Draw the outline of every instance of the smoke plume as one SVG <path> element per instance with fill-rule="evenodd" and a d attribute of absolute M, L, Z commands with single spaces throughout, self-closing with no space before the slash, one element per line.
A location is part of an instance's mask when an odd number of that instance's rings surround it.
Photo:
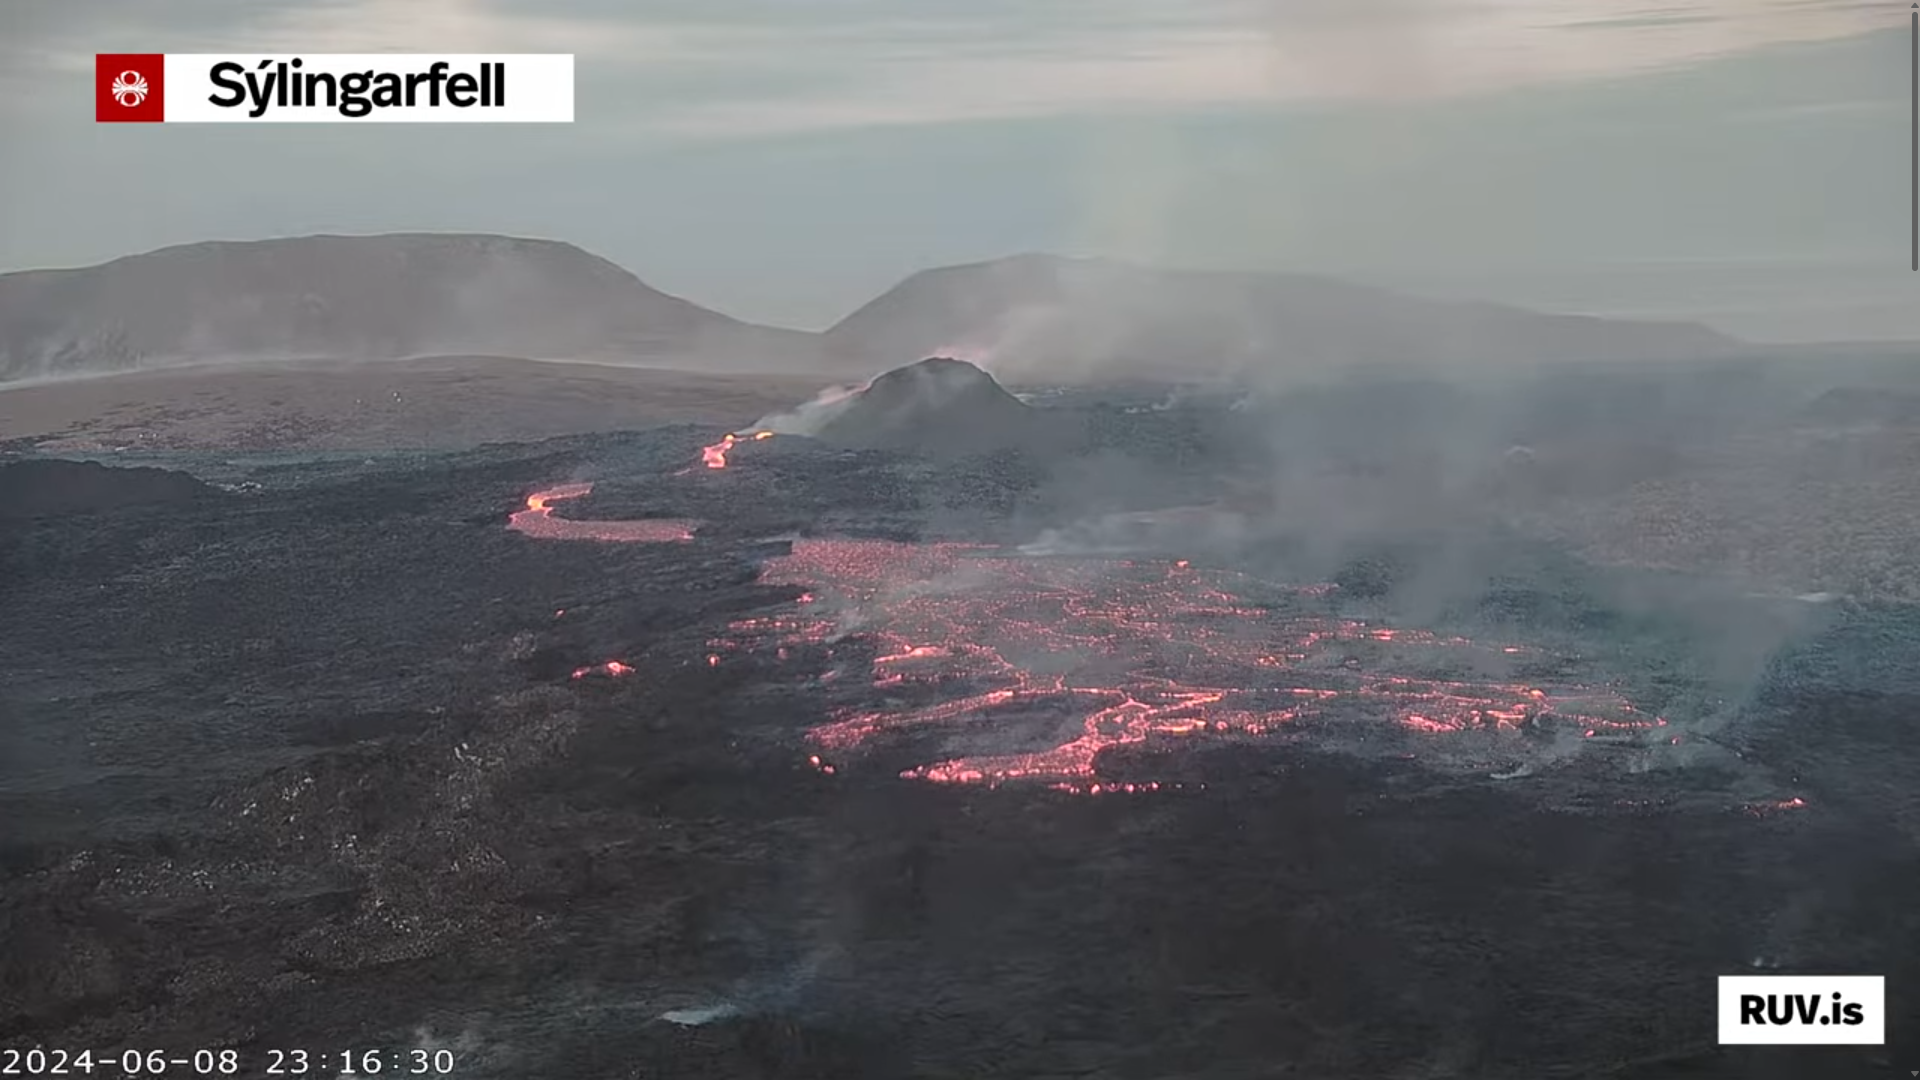
<path fill-rule="evenodd" d="M 769 414 L 760 418 L 748 431 L 770 431 L 777 434 L 810 436 L 816 434 L 844 412 L 868 384 L 850 385 L 830 386 L 822 390 L 812 399 L 790 410 Z"/>

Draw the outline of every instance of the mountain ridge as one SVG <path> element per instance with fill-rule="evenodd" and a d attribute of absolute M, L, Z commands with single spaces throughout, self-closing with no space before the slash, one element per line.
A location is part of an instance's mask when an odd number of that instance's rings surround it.
<path fill-rule="evenodd" d="M 840 376 L 888 371 L 908 357 L 957 356 L 1005 378 L 1068 382 L 1109 378 L 1241 379 L 1271 372 L 1370 363 L 1436 365 L 1721 356 L 1751 347 L 1698 324 L 1631 321 L 1538 312 L 1502 304 L 1427 299 L 1313 274 L 1155 268 L 1128 262 L 1033 252 L 918 270 L 819 333 L 749 323 L 655 288 L 626 268 L 570 242 L 486 233 L 399 232 L 199 241 L 128 255 L 92 266 L 0 273 L 0 383 L 195 364 L 271 360 L 375 360 L 458 354 L 500 355 L 733 372 L 758 370 Z"/>
<path fill-rule="evenodd" d="M 1107 376 L 1149 377 L 1166 373 L 1165 355 L 1203 351 L 1209 362 L 1184 365 L 1190 375 L 1235 377 L 1274 366 L 1304 368 L 1366 364 L 1446 365 L 1564 360 L 1705 358 L 1745 351 L 1750 345 L 1693 322 L 1624 320 L 1537 311 L 1500 303 L 1431 299 L 1314 274 L 1215 270 L 1168 270 L 1112 259 L 1024 253 L 1010 257 L 919 270 L 823 332 L 829 351 L 875 357 L 940 354 L 972 359 L 1003 377 L 1024 377 L 1040 371 L 1097 367 Z"/>
<path fill-rule="evenodd" d="M 571 359 L 614 357 L 701 360 L 722 368 L 738 367 L 759 351 L 806 350 L 810 335 L 747 323 L 652 288 L 625 268 L 565 241 L 486 234 L 406 232 L 362 235 L 322 234 L 261 240 L 215 240 L 168 246 L 87 267 L 21 271 L 0 276 L 0 379 L 102 372 L 223 360 L 394 359 L 433 354 L 488 353 Z"/>

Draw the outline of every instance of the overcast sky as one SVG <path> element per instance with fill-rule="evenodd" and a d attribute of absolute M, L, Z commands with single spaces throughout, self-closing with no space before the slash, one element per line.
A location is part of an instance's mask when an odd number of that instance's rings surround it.
<path fill-rule="evenodd" d="M 192 239 L 411 229 L 495 231 L 566 239 L 613 259 L 657 286 L 742 317 L 801 326 L 823 326 L 914 269 L 1029 250 L 1112 255 L 1185 266 L 1309 269 L 1576 310 L 1699 315 L 1753 336 L 1920 336 L 1908 259 L 1907 3 L 1800 0 L 592 0 L 0 0 L 0 269 L 83 264 Z M 91 75 L 94 52 L 375 52 L 575 52 L 578 120 L 570 126 L 262 125 L 94 125 Z"/>

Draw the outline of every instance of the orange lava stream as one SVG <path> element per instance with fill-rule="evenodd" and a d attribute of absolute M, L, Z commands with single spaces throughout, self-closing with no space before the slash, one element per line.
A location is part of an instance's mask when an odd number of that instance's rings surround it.
<path fill-rule="evenodd" d="M 725 469 L 728 464 L 728 454 L 737 443 L 748 440 L 759 441 L 773 437 L 775 433 L 771 431 L 758 431 L 746 436 L 735 433 L 726 434 L 721 441 L 702 448 L 702 462 L 708 469 Z"/>
<path fill-rule="evenodd" d="M 691 541 L 696 522 L 664 519 L 623 521 L 579 521 L 553 517 L 550 503 L 583 496 L 592 490 L 592 483 L 572 483 L 538 491 L 527 497 L 525 508 L 509 516 L 509 528 L 538 539 L 647 543 Z"/>
<path fill-rule="evenodd" d="M 1004 558 L 966 545 L 805 539 L 771 567 L 765 581 L 808 586 L 832 598 L 823 604 L 809 594 L 798 613 L 736 621 L 735 638 L 711 643 L 722 649 L 761 641 L 831 643 L 842 622 L 881 645 L 871 664 L 870 686 L 892 698 L 884 708 L 853 709 L 809 733 L 823 752 L 849 753 L 891 734 L 939 730 L 958 754 L 904 771 L 903 777 L 941 783 L 1043 782 L 1082 792 L 1152 790 L 1156 784 L 1112 783 L 1099 776 L 1098 755 L 1112 747 L 1189 739 L 1259 737 L 1305 723 L 1384 719 L 1411 733 L 1443 737 L 1473 731 L 1513 734 L 1531 719 L 1549 713 L 1588 737 L 1634 733 L 1663 725 L 1611 690 L 1484 679 L 1420 677 L 1392 670 L 1466 666 L 1498 671 L 1527 649 L 1331 617 L 1287 601 L 1322 595 L 1323 586 L 1282 587 L 1177 563 Z M 1229 586 L 1280 593 L 1269 607 L 1244 599 Z M 1032 750 L 1036 728 L 1052 745 Z"/>
<path fill-rule="evenodd" d="M 822 755 L 855 753 L 881 739 L 930 739 L 935 759 L 901 772 L 902 777 L 936 783 L 998 784 L 1024 780 L 1089 794 L 1158 790 L 1160 781 L 1116 781 L 1101 774 L 1101 756 L 1119 746 L 1174 746 L 1195 739 L 1246 739 L 1343 723 L 1384 723 L 1403 734 L 1448 740 L 1474 733 L 1509 736 L 1546 715 L 1589 738 L 1642 733 L 1665 724 L 1604 687 L 1532 684 L 1500 677 L 1529 648 L 1372 624 L 1325 613 L 1326 584 L 1283 585 L 1176 561 L 1011 558 L 996 549 L 961 544 L 809 539 L 769 565 L 762 581 L 807 589 L 792 610 L 732 622 L 729 636 L 709 642 L 708 666 L 718 666 L 726 652 L 768 645 L 783 662 L 797 644 L 824 645 L 840 663 L 822 681 L 863 674 L 862 702 L 809 732 L 814 769 L 836 771 Z M 537 491 L 509 526 L 535 538 L 629 542 L 686 541 L 696 523 L 681 521 L 575 521 L 551 517 L 550 503 L 587 494 L 592 485 L 579 482 Z M 727 452 L 748 436 L 732 434 L 701 452 L 708 468 L 727 468 Z M 633 669 L 613 660 L 574 671 L 574 677 L 627 675 Z M 861 668 L 847 666 L 870 646 L 878 650 Z"/>
<path fill-rule="evenodd" d="M 609 677 L 623 677 L 633 672 L 634 668 L 618 660 L 614 660 L 599 664 L 578 668 L 572 672 L 571 678 L 575 680 L 582 679 L 594 674 L 603 674 Z"/>

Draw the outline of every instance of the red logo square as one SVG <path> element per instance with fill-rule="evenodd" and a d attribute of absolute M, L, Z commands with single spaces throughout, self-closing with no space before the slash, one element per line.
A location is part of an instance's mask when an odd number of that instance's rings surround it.
<path fill-rule="evenodd" d="M 159 122 L 164 120 L 164 54 L 96 54 L 96 122 Z"/>

